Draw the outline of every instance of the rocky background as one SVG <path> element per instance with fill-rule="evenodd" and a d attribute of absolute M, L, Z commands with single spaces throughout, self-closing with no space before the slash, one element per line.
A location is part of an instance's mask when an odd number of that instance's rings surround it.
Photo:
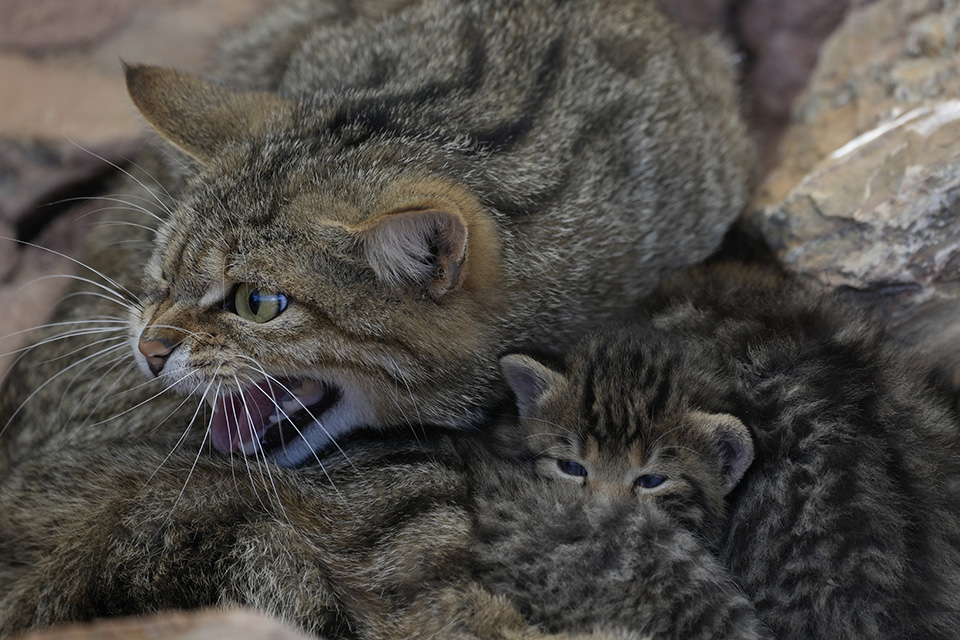
<path fill-rule="evenodd" d="M 744 214 L 743 225 L 758 243 L 766 244 L 787 269 L 848 293 L 851 298 L 874 309 L 904 343 L 936 357 L 960 384 L 960 194 L 960 0 L 660 0 L 670 14 L 697 29 L 719 31 L 742 53 L 746 102 L 764 149 L 756 200 Z M 105 178 L 137 150 L 139 125 L 125 95 L 119 61 L 150 62 L 201 73 L 221 32 L 242 23 L 276 0 L 4 0 L 0 5 L 0 235 L 75 256 L 94 211 L 110 203 L 76 201 L 99 193 Z M 0 239 L 0 337 L 0 354 L 20 347 L 20 331 L 41 323 L 63 288 L 65 279 L 54 276 L 76 270 L 68 260 L 25 244 Z M 190 637 L 227 637 L 201 614 Z M 41 637 L 90 637 L 75 628 L 64 636 L 45 634 Z M 171 637 L 188 637 L 162 620 Z M 11 356 L 0 357 L 0 374 Z"/>

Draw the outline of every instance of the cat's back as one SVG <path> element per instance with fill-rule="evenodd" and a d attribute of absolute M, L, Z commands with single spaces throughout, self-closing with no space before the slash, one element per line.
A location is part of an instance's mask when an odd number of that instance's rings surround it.
<path fill-rule="evenodd" d="M 566 232 L 561 241 L 608 255 L 620 270 L 636 260 L 647 265 L 646 289 L 660 274 L 676 268 L 679 253 L 704 256 L 715 248 L 730 221 L 744 204 L 754 150 L 742 121 L 732 54 L 710 39 L 691 33 L 670 21 L 650 0 L 598 0 L 571 2 L 548 0 L 382 0 L 378 2 L 299 2 L 284 4 L 228 43 L 218 74 L 222 81 L 247 88 L 264 89 L 310 102 L 327 129 L 342 137 L 347 146 L 378 136 L 416 139 L 423 149 L 435 141 L 443 150 L 445 163 L 465 162 L 461 174 L 486 205 L 509 217 L 547 216 L 561 224 L 582 223 L 584 206 L 605 224 Z M 557 240 L 557 230 L 541 233 L 529 228 L 530 247 Z M 416 161 L 429 163 L 438 152 L 428 152 Z M 635 251 L 639 231 L 643 252 Z"/>

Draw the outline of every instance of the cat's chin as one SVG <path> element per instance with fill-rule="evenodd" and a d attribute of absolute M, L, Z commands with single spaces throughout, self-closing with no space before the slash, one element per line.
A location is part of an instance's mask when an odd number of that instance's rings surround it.
<path fill-rule="evenodd" d="M 209 435 L 214 448 L 223 453 L 239 452 L 250 456 L 261 452 L 283 464 L 297 464 L 303 454 L 291 456 L 288 451 L 305 449 L 313 454 L 332 440 L 334 434 L 324 426 L 326 414 L 343 398 L 342 390 L 335 385 L 310 379 L 284 378 L 257 382 L 235 392 L 222 394 L 208 398 L 214 412 L 209 425 Z M 318 436 L 313 436 L 315 431 L 321 432 Z"/>

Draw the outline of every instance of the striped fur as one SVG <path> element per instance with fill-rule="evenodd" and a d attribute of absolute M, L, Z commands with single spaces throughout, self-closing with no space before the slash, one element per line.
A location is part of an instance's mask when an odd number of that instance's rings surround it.
<path fill-rule="evenodd" d="M 337 435 L 364 424 L 395 426 L 420 421 L 456 427 L 478 422 L 496 402 L 497 357 L 506 350 L 530 347 L 545 339 L 570 341 L 599 320 L 623 317 L 662 275 L 709 255 L 744 203 L 751 156 L 723 52 L 669 23 L 648 1 L 431 0 L 372 19 L 324 19 L 328 5 L 300 3 L 277 14 L 231 45 L 233 54 L 253 66 L 220 72 L 244 92 L 147 66 L 127 69 L 131 97 L 147 121 L 185 157 L 188 168 L 173 216 L 159 228 L 157 248 L 145 272 L 146 304 L 132 319 L 132 337 L 177 346 L 161 376 L 185 391 L 212 383 L 223 395 L 251 388 L 266 376 L 313 379 L 340 392 L 320 422 L 266 453 L 283 464 L 300 464 Z M 242 281 L 288 296 L 291 307 L 275 320 L 260 326 L 242 322 L 214 305 Z M 282 42 L 285 65 L 268 78 L 242 50 L 272 46 L 296 15 L 298 41 Z"/>
<path fill-rule="evenodd" d="M 337 549 L 357 536 L 377 552 L 363 559 L 396 579 L 391 532 L 405 518 L 444 516 L 442 505 L 458 504 L 458 484 L 434 465 L 395 468 L 368 454 L 377 441 L 349 444 L 357 425 L 419 432 L 422 422 L 461 428 L 482 422 L 506 395 L 496 360 L 507 350 L 573 340 L 597 321 L 628 315 L 661 275 L 709 255 L 745 202 L 751 157 L 725 52 L 668 23 L 647 0 L 289 0 L 229 42 L 212 82 L 146 66 L 127 69 L 131 99 L 160 136 L 120 187 L 129 209 L 92 235 L 84 261 L 95 273 L 57 308 L 54 325 L 16 365 L 0 390 L 0 585 L 0 631 L 6 633 L 69 619 L 240 601 L 335 637 L 459 636 L 516 637 L 494 625 L 484 632 L 430 628 L 377 626 L 408 610 L 407 585 L 350 576 Z M 201 395 L 216 400 L 269 378 L 330 384 L 322 417 L 276 447 L 230 458 L 208 449 L 213 421 Z M 289 300 L 283 313 L 267 323 L 242 320 L 233 295 L 241 283 Z M 446 536 L 413 527 L 411 535 L 439 550 L 462 544 L 454 517 Z M 296 471 L 280 468 L 321 461 L 343 441 L 351 462 Z M 487 620 L 516 620 L 509 607 Z M 399 599 L 369 596 L 400 590 Z"/>
<path fill-rule="evenodd" d="M 753 463 L 725 501 L 727 510 L 711 546 L 775 634 L 779 638 L 943 639 L 960 637 L 960 419 L 949 395 L 928 384 L 927 366 L 899 352 L 865 314 L 803 284 L 776 275 L 729 266 L 703 268 L 673 279 L 654 297 L 638 324 L 590 339 L 571 356 L 570 385 L 558 397 L 545 399 L 549 421 L 566 426 L 577 420 L 585 432 L 620 433 L 607 444 L 626 453 L 649 432 L 648 424 L 685 410 L 733 416 L 749 429 L 754 449 Z M 682 512 L 718 513 L 694 486 Z M 698 449 L 698 438 L 678 429 L 677 441 Z"/>

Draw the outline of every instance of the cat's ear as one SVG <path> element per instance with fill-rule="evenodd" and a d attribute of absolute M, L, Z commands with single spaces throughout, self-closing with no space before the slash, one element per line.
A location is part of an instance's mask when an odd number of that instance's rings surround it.
<path fill-rule="evenodd" d="M 263 92 L 237 92 L 176 71 L 147 65 L 125 65 L 127 89 L 131 99 L 144 118 L 165 138 L 202 164 L 208 164 L 228 143 L 263 132 L 269 127 L 289 118 L 292 111 L 290 102 L 274 94 Z"/>
<path fill-rule="evenodd" d="M 398 285 L 411 282 L 423 287 L 436 299 L 457 287 L 462 279 L 468 237 L 466 221 L 459 215 L 450 211 L 430 209 L 385 214 L 374 219 L 355 232 L 365 256 L 381 281 L 391 285 Z"/>
<path fill-rule="evenodd" d="M 692 417 L 697 425 L 705 431 L 720 461 L 721 475 L 725 493 L 731 491 L 739 482 L 754 459 L 754 451 L 753 440 L 747 427 L 737 418 L 728 414 L 712 414 L 694 411 Z"/>
<path fill-rule="evenodd" d="M 500 358 L 501 370 L 516 399 L 518 411 L 521 418 L 526 418 L 533 415 L 541 399 L 552 389 L 563 383 L 565 379 L 562 374 L 532 358 L 528 356 L 517 354 L 512 354 Z"/>

